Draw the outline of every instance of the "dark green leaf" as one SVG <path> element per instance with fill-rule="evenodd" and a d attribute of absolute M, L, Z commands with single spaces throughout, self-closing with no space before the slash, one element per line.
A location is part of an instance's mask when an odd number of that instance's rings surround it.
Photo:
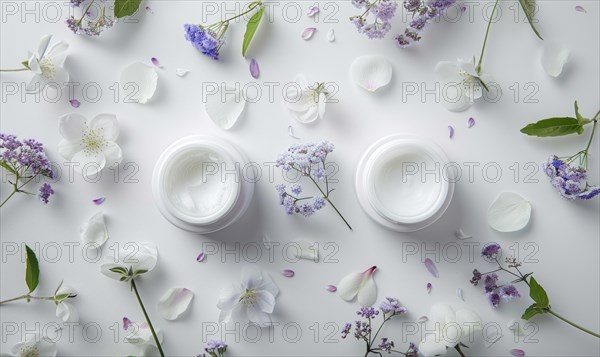
<path fill-rule="evenodd" d="M 246 29 L 244 36 L 242 48 L 242 55 L 245 57 L 248 48 L 255 34 L 263 15 L 264 9 L 262 6 L 250 19 L 247 24 Z"/>
<path fill-rule="evenodd" d="M 11 173 L 15 175 L 17 175 L 17 173 L 14 169 L 4 162 L 0 161 L 0 166 L 4 168 Z"/>
<path fill-rule="evenodd" d="M 29 293 L 33 292 L 37 287 L 39 283 L 39 276 L 40 272 L 39 268 L 39 264 L 36 256 L 29 246 L 26 246 L 26 278 L 25 276 L 26 283 L 29 289 Z"/>
<path fill-rule="evenodd" d="M 120 274 L 126 275 L 127 273 L 126 269 L 122 267 L 116 267 L 109 269 L 112 272 Z"/>
<path fill-rule="evenodd" d="M 116 18 L 120 18 L 133 15 L 138 9 L 142 0 L 115 0 L 114 7 L 114 15 Z"/>
<path fill-rule="evenodd" d="M 583 128 L 577 119 L 572 117 L 560 117 L 556 118 L 543 119 L 537 122 L 529 124 L 520 130 L 524 134 L 532 136 L 545 137 L 553 137 L 567 135 L 576 133 L 579 134 L 583 133 Z"/>
<path fill-rule="evenodd" d="M 541 312 L 535 303 L 534 303 L 525 310 L 521 317 L 524 320 L 528 320 L 534 316 L 541 313 Z"/>
<path fill-rule="evenodd" d="M 21 62 L 21 63 L 25 68 L 30 69 L 29 64 L 29 60 L 25 60 Z"/>
<path fill-rule="evenodd" d="M 576 100 L 574 104 L 576 117 L 580 125 L 583 126 L 587 124 L 592 122 L 592 120 L 587 119 L 582 116 L 579 112 L 578 104 Z"/>
<path fill-rule="evenodd" d="M 540 34 L 536 28 L 534 24 L 534 18 L 535 12 L 537 8 L 535 0 L 518 0 L 521 5 L 529 23 L 532 29 L 538 38 L 543 39 Z"/>
<path fill-rule="evenodd" d="M 538 284 L 534 277 L 532 276 L 529 281 L 530 289 L 530 296 L 536 303 L 539 308 L 547 308 L 549 305 L 549 299 L 545 291 L 542 286 Z"/>

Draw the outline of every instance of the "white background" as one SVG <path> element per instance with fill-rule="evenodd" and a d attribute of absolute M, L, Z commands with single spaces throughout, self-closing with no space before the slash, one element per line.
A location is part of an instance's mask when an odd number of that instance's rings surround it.
<path fill-rule="evenodd" d="M 538 261 L 525 264 L 548 292 L 554 310 L 593 330 L 599 330 L 599 199 L 590 202 L 568 202 L 561 199 L 539 170 L 531 177 L 540 183 L 524 183 L 527 163 L 541 164 L 550 154 L 573 154 L 586 146 L 588 134 L 555 139 L 529 138 L 518 132 L 526 123 L 557 115 L 573 115 L 573 100 L 579 99 L 581 113 L 589 117 L 599 109 L 599 3 L 597 1 L 544 1 L 539 3 L 538 27 L 544 37 L 566 45 L 571 51 L 571 58 L 560 79 L 549 78 L 538 64 L 541 45 L 520 13 L 520 22 L 514 22 L 516 2 L 502 1 L 502 18 L 492 26 L 483 67 L 502 87 L 503 95 L 497 103 L 478 102 L 465 113 L 449 113 L 429 94 L 424 102 L 419 94 L 402 98 L 406 84 L 412 82 L 434 89 L 433 66 L 439 61 L 479 55 L 486 25 L 482 10 L 491 11 L 491 3 L 470 2 L 472 20 L 465 14 L 455 23 L 444 21 L 430 26 L 420 44 L 408 50 L 398 50 L 390 39 L 370 40 L 358 34 L 347 19 L 358 12 L 349 2 L 330 2 L 322 15 L 330 14 L 337 23 L 324 23 L 323 15 L 316 23 L 305 15 L 310 2 L 299 2 L 303 13 L 296 23 L 293 7 L 286 20 L 279 3 L 272 14 L 273 21 L 263 23 L 247 56 L 255 57 L 262 68 L 258 83 L 279 82 L 274 100 L 269 99 L 263 83 L 263 97 L 248 105 L 246 113 L 234 129 L 226 132 L 215 126 L 202 110 L 202 82 L 253 83 L 248 70 L 248 61 L 240 55 L 244 23 L 231 24 L 221 61 L 212 61 L 200 54 L 184 38 L 183 24 L 203 22 L 201 1 L 156 1 L 148 3 L 154 13 L 141 10 L 138 23 L 121 23 L 98 39 L 73 35 L 64 25 L 68 8 L 61 2 L 62 18 L 54 20 L 56 7 L 48 8 L 44 17 L 44 1 L 36 15 L 23 17 L 25 5 L 17 1 L 18 14 L 4 12 L 8 1 L 2 1 L 1 68 L 17 67 L 41 36 L 49 32 L 71 44 L 66 65 L 73 81 L 98 83 L 103 92 L 97 104 L 84 100 L 80 85 L 74 94 L 83 103 L 75 111 L 87 116 L 113 111 L 119 117 L 124 160 L 140 167 L 135 176 L 139 183 L 124 183 L 128 171 L 122 168 L 114 183 L 114 171 L 106 171 L 98 183 L 85 182 L 81 177 L 68 177 L 65 165 L 61 181 L 54 185 L 56 193 L 47 207 L 32 198 L 17 195 L 2 209 L 1 241 L 2 241 L 1 296 L 2 300 L 25 293 L 24 264 L 20 254 L 6 255 L 16 242 L 22 248 L 22 242 L 40 250 L 41 282 L 38 294 L 51 294 L 62 278 L 81 292 L 74 302 L 81 314 L 81 325 L 99 326 L 103 335 L 96 344 L 82 339 L 82 326 L 76 327 L 72 342 L 66 327 L 58 342 L 60 356 L 96 356 L 135 354 L 135 347 L 122 342 L 125 333 L 117 327 L 124 315 L 135 321 L 144 319 L 129 287 L 100 275 L 99 265 L 82 258 L 82 245 L 75 246 L 71 263 L 67 244 L 79 244 L 79 226 L 101 208 L 107 217 L 110 239 L 104 247 L 103 256 L 114 254 L 115 247 L 126 242 L 153 241 L 159 245 L 159 266 L 137 283 L 155 325 L 165 332 L 164 349 L 169 356 L 198 355 L 207 337 L 202 323 L 214 323 L 219 318 L 216 306 L 220 288 L 238 280 L 241 269 L 250 263 L 253 250 L 249 243 L 260 242 L 264 232 L 281 244 L 302 238 L 326 244 L 332 242 L 339 248 L 332 257 L 337 263 L 287 262 L 276 247 L 272 263 L 265 250 L 259 265 L 269 272 L 281 290 L 273 318 L 280 325 L 275 327 L 272 344 L 266 330 L 258 342 L 251 342 L 256 330 L 225 336 L 231 350 L 227 353 L 238 356 L 281 355 L 363 355 L 364 345 L 351 339 L 341 340 L 329 321 L 340 326 L 355 319 L 355 306 L 324 290 L 327 284 L 337 284 L 342 276 L 375 265 L 379 301 L 388 295 L 398 297 L 410 314 L 389 325 L 384 332 L 403 351 L 410 340 L 402 342 L 400 321 L 410 322 L 425 314 L 434 302 L 448 302 L 456 308 L 471 307 L 490 323 L 495 323 L 505 336 L 490 348 L 481 339 L 467 350 L 467 355 L 507 355 L 510 348 L 523 348 L 529 356 L 599 355 L 600 342 L 546 315 L 534 319 L 535 327 L 528 327 L 529 342 L 515 341 L 505 324 L 518 317 L 531 302 L 523 288 L 523 297 L 492 311 L 480 288 L 468 284 L 473 269 L 492 267 L 478 257 L 470 260 L 468 247 L 453 236 L 456 229 L 461 227 L 479 244 L 498 241 L 509 255 L 510 246 L 523 259 L 529 254 Z M 350 233 L 329 207 L 310 219 L 285 216 L 271 182 L 263 178 L 257 185 L 252 207 L 238 223 L 224 231 L 205 237 L 179 230 L 165 220 L 154 206 L 151 190 L 151 173 L 158 155 L 173 141 L 189 134 L 215 134 L 238 143 L 254 162 L 272 162 L 294 140 L 286 134 L 290 123 L 302 141 L 331 140 L 337 146 L 331 157 L 340 166 L 339 181 L 332 197 L 349 220 L 355 231 Z M 361 154 L 375 140 L 390 133 L 416 133 L 439 143 L 451 160 L 463 165 L 470 161 L 481 165 L 475 168 L 472 183 L 465 165 L 450 208 L 436 224 L 416 233 L 395 233 L 379 227 L 362 212 L 354 193 L 354 170 Z M 48 157 L 62 165 L 64 162 L 57 153 L 58 136 L 57 117 L 73 110 L 66 91 L 56 104 L 19 94 L 2 99 L 1 130 L 21 138 L 33 137 L 46 144 Z M 313 80 L 339 84 L 338 103 L 328 105 L 326 119 L 307 127 L 296 123 L 281 109 L 280 87 L 297 73 L 306 73 Z M 118 80 L 120 70 L 135 60 L 148 62 L 156 56 L 165 67 L 159 70 L 159 90 L 149 105 L 129 104 L 115 99 L 110 87 Z M 51 333 L 58 321 L 49 302 L 20 302 L 1 307 L 3 353 L 19 340 L 25 329 L 46 328 Z M 486 223 L 486 209 L 501 191 L 517 191 L 533 204 L 533 215 L 529 227 L 515 234 L 496 233 Z M 351 83 L 348 66 L 356 56 L 376 53 L 387 55 L 395 69 L 391 86 L 373 96 Z M 191 311 L 180 321 L 164 322 L 158 315 L 156 303 L 166 289 L 177 286 L 191 288 L 196 294 Z M 238 242 L 241 253 L 238 263 L 233 255 L 210 255 L 204 265 L 194 260 L 208 242 L 216 243 L 221 252 Z M 9 82 L 25 84 L 30 73 L 1 74 L 2 93 Z M 593 140 L 590 181 L 598 184 L 598 140 Z M 425 255 L 437 261 L 441 278 L 435 280 L 423 266 Z M 481 172 L 486 163 L 498 163 L 503 170 L 498 182 L 490 182 L 496 175 L 492 167 L 487 177 Z M 319 29 L 309 42 L 299 37 L 305 27 L 314 26 Z M 400 15 L 394 20 L 392 33 L 400 32 L 407 21 Z M 335 28 L 337 40 L 330 44 L 324 36 L 329 28 Z M 457 242 L 463 255 L 458 263 L 450 252 Z M 176 68 L 188 68 L 192 71 L 183 79 L 175 75 Z M 287 267 L 297 272 L 290 280 L 279 273 Z M 294 339 L 296 326 L 303 334 L 297 343 L 288 343 L 285 338 Z M 406 249 L 416 243 L 420 252 L 406 256 Z M 106 202 L 97 208 L 91 200 L 104 195 Z M 472 115 L 478 124 L 467 130 L 466 121 Z M 525 103 L 525 96 L 538 88 L 532 97 L 537 103 Z M 457 130 L 453 139 L 448 139 L 448 124 Z M 462 287 L 465 303 L 456 296 L 456 289 Z M 7 336 L 8 326 L 17 326 L 17 333 Z M 513 162 L 521 168 L 515 183 Z M 587 9 L 587 13 L 575 12 L 578 3 Z M 432 281 L 433 289 L 429 296 L 424 286 Z M 333 244 L 320 254 L 333 253 Z M 514 84 L 520 89 L 515 102 Z M 3 198 L 9 185 L 2 183 Z M 95 337 L 91 326 L 86 337 Z"/>

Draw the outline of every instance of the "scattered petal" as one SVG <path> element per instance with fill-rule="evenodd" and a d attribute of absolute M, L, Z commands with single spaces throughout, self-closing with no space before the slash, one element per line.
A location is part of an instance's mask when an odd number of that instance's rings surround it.
<path fill-rule="evenodd" d="M 68 101 L 70 102 L 68 103 L 70 103 L 72 107 L 77 108 L 79 108 L 81 103 L 80 102 L 80 101 L 76 99 L 72 99 Z"/>
<path fill-rule="evenodd" d="M 307 14 L 308 17 L 312 17 L 319 13 L 320 11 L 319 7 L 314 5 L 309 7 L 309 10 Z"/>
<path fill-rule="evenodd" d="M 253 58 L 252 57 L 249 68 L 251 76 L 256 79 L 259 77 L 260 71 L 257 61 Z"/>
<path fill-rule="evenodd" d="M 431 283 L 427 283 L 426 287 L 428 295 L 429 294 L 430 294 L 432 289 L 432 285 Z"/>
<path fill-rule="evenodd" d="M 462 229 L 458 229 L 455 233 L 455 237 L 462 240 L 467 239 L 468 239 L 472 238 L 472 236 L 465 233 Z"/>
<path fill-rule="evenodd" d="M 196 261 L 200 263 L 204 262 L 206 260 L 206 256 L 204 252 L 202 252 L 197 256 Z"/>
<path fill-rule="evenodd" d="M 123 328 L 124 330 L 128 330 L 129 327 L 132 322 L 131 321 L 128 317 L 123 317 Z"/>
<path fill-rule="evenodd" d="M 314 34 L 316 30 L 316 28 L 312 27 L 308 27 L 310 28 L 306 28 L 302 33 L 301 37 L 305 40 L 309 40 Z"/>
<path fill-rule="evenodd" d="M 459 299 L 463 301 L 465 301 L 464 298 L 463 292 L 462 288 L 457 288 L 456 292 Z"/>
<path fill-rule="evenodd" d="M 68 322 L 70 323 L 75 322 L 79 322 L 79 314 L 77 310 L 73 305 L 66 301 L 61 301 L 56 307 L 56 317 L 60 318 L 64 322 Z"/>
<path fill-rule="evenodd" d="M 310 260 L 315 262 L 319 262 L 318 245 L 312 242 L 305 240 L 295 240 L 296 247 L 298 248 L 295 253 L 295 258 Z"/>
<path fill-rule="evenodd" d="M 426 268 L 434 277 L 439 278 L 439 273 L 437 268 L 434 263 L 430 258 L 426 258 L 424 262 Z"/>
<path fill-rule="evenodd" d="M 352 62 L 350 70 L 352 79 L 356 84 L 370 92 L 374 92 L 390 83 L 392 76 L 392 66 L 386 57 L 379 55 L 365 55 L 357 58 Z"/>
<path fill-rule="evenodd" d="M 468 124 L 468 128 L 470 128 L 475 125 L 475 121 L 473 117 L 471 117 L 468 119 L 467 126 Z"/>
<path fill-rule="evenodd" d="M 351 273 L 342 278 L 338 285 L 338 293 L 341 298 L 346 301 L 351 301 L 356 297 L 359 304 L 363 307 L 371 306 L 375 303 L 377 295 L 377 289 L 373 277 L 374 272 L 376 271 L 376 267 L 374 266 L 361 273 Z"/>
<path fill-rule="evenodd" d="M 206 112 L 213 122 L 223 129 L 228 130 L 234 126 L 244 110 L 246 103 L 240 88 L 220 85 L 216 92 L 206 97 L 205 108 Z"/>
<path fill-rule="evenodd" d="M 543 45 L 540 58 L 540 62 L 545 72 L 549 75 L 553 77 L 558 77 L 562 72 L 563 67 L 567 62 L 569 58 L 570 52 L 567 48 L 555 42 L 549 41 L 544 41 L 544 45 Z"/>
<path fill-rule="evenodd" d="M 103 245 L 109 238 L 107 229 L 105 223 L 103 212 L 99 212 L 94 215 L 81 227 L 80 232 L 80 237 L 84 243 L 89 244 L 94 244 L 97 248 Z"/>
<path fill-rule="evenodd" d="M 176 70 L 176 75 L 180 77 L 183 77 L 187 75 L 190 71 L 188 69 L 178 68 Z"/>
<path fill-rule="evenodd" d="M 579 5 L 577 5 L 576 7 L 575 5 L 575 10 L 579 12 L 586 13 L 587 13 L 586 9 Z"/>
<path fill-rule="evenodd" d="M 163 67 L 160 63 L 158 59 L 156 57 L 152 57 L 151 60 L 152 64 L 159 68 L 163 68 Z"/>
<path fill-rule="evenodd" d="M 158 81 L 158 75 L 156 71 L 153 67 L 141 62 L 137 62 L 128 66 L 121 72 L 120 81 L 121 86 L 127 94 L 129 100 L 143 104 L 152 98 L 156 90 Z"/>
<path fill-rule="evenodd" d="M 158 310 L 162 317 L 167 320 L 174 320 L 176 319 L 187 310 L 193 298 L 194 294 L 192 291 L 186 288 L 171 288 L 164 293 L 158 303 Z"/>
<path fill-rule="evenodd" d="M 449 125 L 448 127 L 449 133 L 449 138 L 452 139 L 454 135 L 454 129 L 453 127 Z"/>
<path fill-rule="evenodd" d="M 300 140 L 300 138 L 296 136 L 295 136 L 293 127 L 291 126 L 292 125 L 288 126 L 288 135 L 293 138 L 296 139 Z"/>
<path fill-rule="evenodd" d="M 99 197 L 101 198 L 97 198 L 93 200 L 93 203 L 97 205 L 100 205 L 105 202 L 106 198 L 104 197 Z"/>
<path fill-rule="evenodd" d="M 286 277 L 290 278 L 295 276 L 295 272 L 293 270 L 289 269 L 285 269 L 282 271 L 282 275 Z"/>
<path fill-rule="evenodd" d="M 328 41 L 330 42 L 334 42 L 335 40 L 335 33 L 333 28 L 330 28 L 327 33 L 326 36 Z"/>
<path fill-rule="evenodd" d="M 523 350 L 519 349 L 511 349 L 510 351 L 511 355 L 518 357 L 522 357 L 525 356 L 525 352 Z"/>
<path fill-rule="evenodd" d="M 500 232 L 512 232 L 517 231 L 525 227 L 529 222 L 531 214 L 531 205 L 529 202 L 519 195 L 511 192 L 505 192 L 500 194 L 496 200 L 491 205 L 488 210 L 487 216 L 488 224 L 494 229 Z"/>
<path fill-rule="evenodd" d="M 428 321 L 430 319 L 427 316 L 423 315 L 424 316 L 420 316 L 417 320 L 418 323 L 424 323 Z"/>
<path fill-rule="evenodd" d="M 154 14 L 153 10 L 149 7 L 151 6 L 147 6 L 146 5 L 145 10 L 151 13 L 152 14 Z"/>
<path fill-rule="evenodd" d="M 337 291 L 337 287 L 334 285 L 328 285 L 326 289 L 327 289 L 327 291 L 331 292 L 335 292 Z"/>

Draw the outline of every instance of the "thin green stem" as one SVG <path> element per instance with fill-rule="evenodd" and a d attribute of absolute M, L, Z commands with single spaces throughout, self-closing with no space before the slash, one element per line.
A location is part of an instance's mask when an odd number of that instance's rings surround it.
<path fill-rule="evenodd" d="M 18 192 L 18 190 L 15 186 L 13 189 L 13 190 L 5 200 L 0 204 L 0 208 L 4 206 L 4 205 L 14 194 Z"/>
<path fill-rule="evenodd" d="M 29 70 L 29 68 L 23 67 L 24 68 L 16 69 L 0 69 L 0 72 L 16 72 L 25 71 Z"/>
<path fill-rule="evenodd" d="M 229 22 L 243 16 L 247 14 L 253 10 L 258 7 L 262 7 L 263 6 L 261 1 L 259 1 L 249 4 L 249 9 L 233 17 L 222 21 L 223 22 Z"/>
<path fill-rule="evenodd" d="M 584 151 L 586 158 L 590 147 L 592 143 L 593 138 L 595 133 L 598 121 L 596 118 L 598 115 L 597 113 L 593 120 L 594 123 L 592 128 L 592 132 L 590 136 L 590 138 L 586 147 L 584 150 Z"/>
<path fill-rule="evenodd" d="M 81 24 L 82 21 L 85 17 L 87 13 L 95 1 L 96 0 L 92 0 L 83 12 L 82 17 L 78 20 L 78 24 Z"/>
<path fill-rule="evenodd" d="M 566 323 L 580 330 L 593 336 L 597 338 L 600 338 L 600 334 L 596 333 L 593 332 L 574 323 L 556 313 L 550 309 L 548 309 L 547 312 L 561 320 Z"/>
<path fill-rule="evenodd" d="M 131 286 L 135 293 L 137 299 L 144 315 L 146 322 L 147 322 L 152 334 L 157 347 L 161 356 L 161 357 L 165 357 L 165 355 L 162 349 L 162 347 L 154 328 L 148 315 L 140 296 L 135 283 L 135 279 L 131 279 Z"/>
<path fill-rule="evenodd" d="M 459 344 L 458 344 L 454 347 L 461 357 L 465 357 L 465 355 L 462 350 Z"/>
<path fill-rule="evenodd" d="M 7 303 L 24 299 L 29 300 L 48 300 L 53 301 L 54 299 L 54 297 L 42 297 L 32 296 L 28 294 L 24 294 L 26 295 L 19 296 L 11 299 L 3 300 L 5 301 L 0 301 L 0 305 Z"/>
<path fill-rule="evenodd" d="M 484 41 L 479 59 L 476 69 L 477 74 L 480 75 L 481 73 L 481 67 L 484 54 L 488 37 L 492 21 L 494 17 L 496 10 L 497 7 L 499 3 L 499 0 L 496 0 L 495 4 L 494 5 L 492 13 L 488 22 L 488 23 L 485 36 Z"/>

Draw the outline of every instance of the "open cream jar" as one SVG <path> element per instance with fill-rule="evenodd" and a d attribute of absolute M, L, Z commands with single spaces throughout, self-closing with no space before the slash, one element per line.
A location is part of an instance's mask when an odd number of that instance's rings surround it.
<path fill-rule="evenodd" d="M 396 134 L 382 138 L 369 147 L 359 162 L 356 178 L 356 189 L 359 202 L 367 214 L 377 222 L 392 230 L 407 232 L 419 230 L 433 223 L 444 213 L 450 202 L 453 194 L 454 186 L 453 182 L 445 171 L 448 160 L 443 151 L 435 144 L 419 137 L 405 134 Z"/>
<path fill-rule="evenodd" d="M 183 229 L 201 233 L 211 233 L 229 226 L 243 214 L 249 205 L 254 191 L 254 182 L 243 177 L 241 169 L 248 161 L 243 153 L 231 143 L 219 138 L 198 135 L 183 138 L 170 145 L 161 155 L 156 164 L 153 175 L 153 195 L 160 212 L 173 224 Z"/>

